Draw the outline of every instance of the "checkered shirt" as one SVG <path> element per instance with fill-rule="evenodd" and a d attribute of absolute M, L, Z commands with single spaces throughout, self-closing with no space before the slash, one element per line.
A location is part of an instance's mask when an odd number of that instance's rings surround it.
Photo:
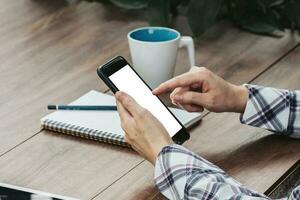
<path fill-rule="evenodd" d="M 172 144 L 163 148 L 157 158 L 155 168 L 155 183 L 157 187 L 163 195 L 170 199 L 186 199 L 190 200 L 199 199 L 213 199 L 217 200 L 224 199 L 240 200 L 249 199 L 261 200 L 270 198 L 246 187 L 228 175 L 221 169 L 198 155 L 179 145 Z M 249 96 L 245 111 L 240 118 L 241 123 L 266 129 L 273 131 L 277 134 L 285 135 L 291 137 L 300 138 L 300 91 L 281 90 L 268 87 L 264 87 L 253 85 L 244 85 L 248 88 Z M 300 186 L 297 186 L 287 199 L 292 200 L 300 199 Z"/>

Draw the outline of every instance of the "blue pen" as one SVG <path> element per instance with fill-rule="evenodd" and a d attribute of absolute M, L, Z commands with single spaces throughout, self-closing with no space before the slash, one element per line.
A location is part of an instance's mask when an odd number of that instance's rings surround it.
<path fill-rule="evenodd" d="M 111 110 L 114 111 L 112 110 L 117 110 L 117 107 L 115 106 L 106 106 L 90 105 L 48 105 L 48 109 L 51 110 L 103 110 L 107 111 Z"/>

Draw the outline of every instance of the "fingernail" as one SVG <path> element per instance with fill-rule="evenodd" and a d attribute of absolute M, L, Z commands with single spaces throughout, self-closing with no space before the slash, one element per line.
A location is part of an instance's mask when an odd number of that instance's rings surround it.
<path fill-rule="evenodd" d="M 123 97 L 122 98 L 123 94 L 121 91 L 119 91 L 115 93 L 115 97 L 119 100 L 121 100 Z"/>
<path fill-rule="evenodd" d="M 183 100 L 181 99 L 183 98 L 179 95 L 175 95 L 174 98 L 174 100 L 179 101 Z"/>
<path fill-rule="evenodd" d="M 118 90 L 115 94 L 115 98 L 116 96 L 117 100 L 120 96 L 120 92 Z"/>
<path fill-rule="evenodd" d="M 178 103 L 173 100 L 171 100 L 173 105 L 179 106 L 176 104 Z"/>

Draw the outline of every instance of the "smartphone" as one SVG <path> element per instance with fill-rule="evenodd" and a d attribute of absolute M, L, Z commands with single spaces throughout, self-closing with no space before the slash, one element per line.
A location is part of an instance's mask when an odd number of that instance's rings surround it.
<path fill-rule="evenodd" d="M 103 65 L 98 67 L 97 70 L 98 75 L 111 90 L 114 94 L 118 91 L 122 91 L 128 94 L 134 98 L 140 105 L 150 111 L 163 125 L 175 143 L 180 144 L 184 142 L 189 139 L 190 135 L 185 128 L 181 123 L 172 113 L 162 101 L 157 96 L 153 95 L 150 87 L 146 83 L 138 74 L 128 62 L 121 56 L 117 56 L 109 61 Z"/>

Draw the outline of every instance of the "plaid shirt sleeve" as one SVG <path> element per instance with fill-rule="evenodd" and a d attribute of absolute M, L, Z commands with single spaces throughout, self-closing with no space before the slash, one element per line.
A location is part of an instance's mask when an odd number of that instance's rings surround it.
<path fill-rule="evenodd" d="M 244 112 L 240 118 L 241 123 L 270 130 L 282 135 L 286 135 L 291 137 L 300 138 L 300 91 L 293 91 L 260 86 L 254 85 L 244 85 L 248 88 L 249 94 L 249 98 Z"/>
<path fill-rule="evenodd" d="M 189 200 L 202 199 L 249 199 L 262 200 L 271 198 L 247 188 L 240 183 L 229 176 L 221 169 L 208 161 L 185 148 L 174 144 L 163 148 L 157 158 L 155 168 L 155 183 L 157 187 L 163 195 L 170 199 L 185 199 Z M 300 138 L 300 91 L 279 90 L 277 89 L 252 85 L 246 85 L 249 91 L 249 99 L 244 113 L 240 118 L 241 123 L 263 128 L 277 132 L 281 134 L 293 137 Z M 288 199 L 293 200 L 300 199 L 300 185 L 293 191 Z"/>
<path fill-rule="evenodd" d="M 155 183 L 160 192 L 169 199 L 179 200 L 180 199 L 188 200 L 205 199 L 214 199 L 218 200 L 225 199 L 269 200 L 270 198 L 262 194 L 256 192 L 246 187 L 226 174 L 223 170 L 201 157 L 181 146 L 173 144 L 163 148 L 157 158 L 155 168 Z M 300 186 L 292 192 L 288 200 L 293 200 L 300 199 Z"/>

